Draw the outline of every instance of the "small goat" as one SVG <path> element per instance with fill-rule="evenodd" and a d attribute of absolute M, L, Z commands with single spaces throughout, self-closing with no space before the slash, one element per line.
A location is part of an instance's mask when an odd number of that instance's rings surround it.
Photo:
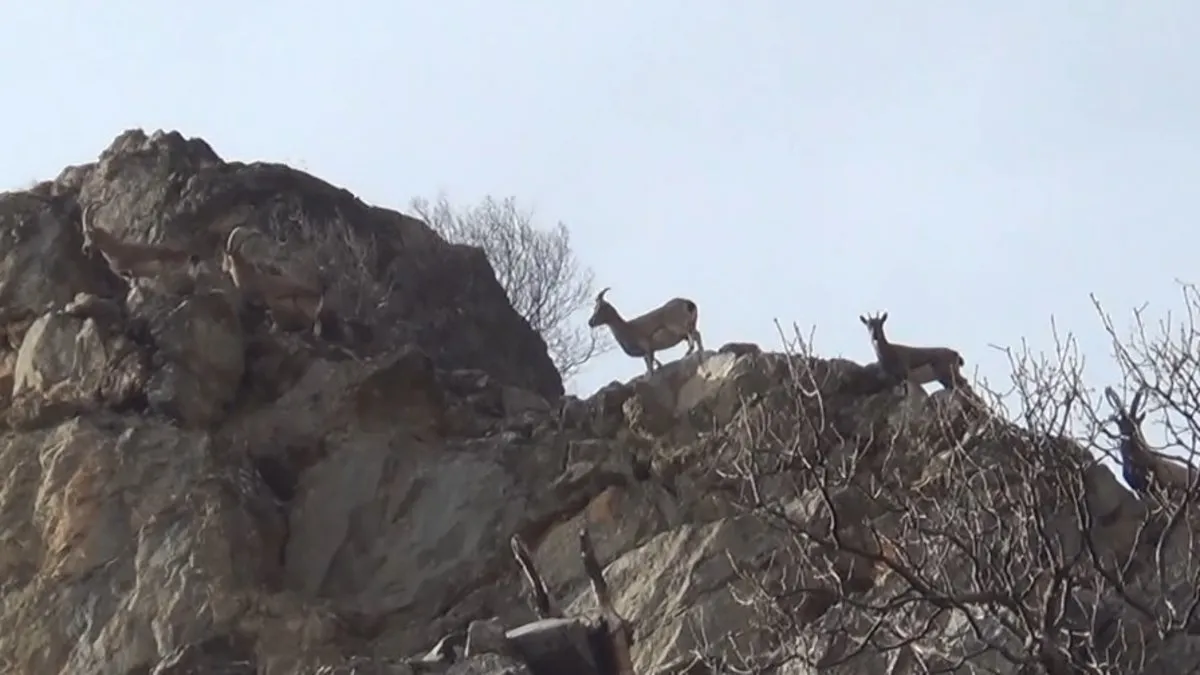
<path fill-rule="evenodd" d="M 228 274 L 237 288 L 243 292 L 262 301 L 272 313 L 272 318 L 279 324 L 278 314 L 282 313 L 302 317 L 308 327 L 316 326 L 324 311 L 324 283 L 313 285 L 283 274 L 266 270 L 245 258 L 238 246 L 238 235 L 254 233 L 248 228 L 239 225 L 231 230 L 226 240 L 222 255 L 222 270 Z"/>
<path fill-rule="evenodd" d="M 1105 394 L 1115 411 L 1108 422 L 1115 422 L 1119 432 L 1116 436 L 1101 427 L 1108 436 L 1118 440 L 1124 478 L 1131 489 L 1141 497 L 1149 495 L 1154 488 L 1162 488 L 1179 493 L 1186 493 L 1196 482 L 1196 469 L 1191 465 L 1150 450 L 1140 427 L 1146 414 L 1141 408 L 1146 387 L 1140 388 L 1134 395 L 1129 410 L 1125 408 L 1120 398 L 1111 387 L 1105 387 Z"/>
<path fill-rule="evenodd" d="M 704 350 L 701 335 L 696 326 L 698 317 L 698 306 L 691 300 L 679 297 L 669 300 L 661 306 L 630 320 L 625 320 L 615 308 L 605 300 L 605 295 L 610 289 L 605 287 L 596 297 L 594 312 L 588 322 L 589 327 L 608 326 L 621 349 L 629 356 L 644 358 L 648 373 L 652 373 L 656 365 L 663 366 L 654 356 L 654 352 L 672 348 L 685 339 L 689 345 L 685 355 Z"/>
<path fill-rule="evenodd" d="M 82 252 L 89 257 L 98 250 L 114 273 L 128 281 L 138 277 L 145 278 L 178 273 L 183 265 L 187 264 L 187 270 L 194 275 L 196 268 L 200 261 L 200 256 L 167 246 L 124 242 L 105 230 L 94 226 L 90 215 L 95 204 L 89 204 L 83 208 L 81 216 L 81 228 L 83 237 Z"/>
<path fill-rule="evenodd" d="M 936 380 L 947 389 L 953 389 L 962 383 L 961 367 L 965 364 L 962 356 L 955 350 L 944 347 L 915 347 L 888 342 L 883 326 L 889 315 L 885 312 L 875 317 L 860 316 L 861 321 L 869 331 L 881 370 L 895 382 L 904 384 L 906 394 L 911 383 L 921 385 Z"/>
<path fill-rule="evenodd" d="M 597 675 L 634 675 L 631 651 L 634 640 L 632 627 L 615 608 L 610 590 L 585 524 L 579 531 L 580 554 L 584 570 L 596 599 L 597 613 L 582 623 L 589 634 L 587 644 L 589 655 L 574 653 L 579 645 L 574 645 L 568 640 L 559 641 L 564 648 L 557 654 L 549 653 L 541 655 L 550 663 L 537 664 L 527 663 L 531 672 L 593 673 Z M 562 629 L 568 621 L 559 608 L 552 604 L 544 581 L 536 568 L 531 554 L 519 535 L 515 534 L 509 539 L 512 551 L 532 592 L 532 604 L 535 615 L 541 620 L 543 632 L 555 632 Z M 507 632 L 508 640 L 519 642 L 527 635 L 539 631 L 536 623 Z M 589 660 L 592 668 L 582 666 Z M 546 644 L 547 640 L 542 638 L 537 643 Z M 525 652 L 518 644 L 516 652 Z M 543 666 L 557 666 L 552 669 Z"/>

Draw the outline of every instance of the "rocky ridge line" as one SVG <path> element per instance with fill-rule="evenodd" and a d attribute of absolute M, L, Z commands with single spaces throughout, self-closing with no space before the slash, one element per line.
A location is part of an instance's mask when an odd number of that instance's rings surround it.
<path fill-rule="evenodd" d="M 826 627 L 850 610 L 837 597 L 871 598 L 905 583 L 884 564 L 831 550 L 774 570 L 831 593 L 811 592 L 797 613 L 808 623 L 789 645 L 754 629 L 757 616 L 738 599 L 745 586 L 734 565 L 759 565 L 789 546 L 758 512 L 746 511 L 745 482 L 728 472 L 734 455 L 768 438 L 796 440 L 792 453 L 853 478 L 845 483 L 936 491 L 964 452 L 986 472 L 1014 473 L 1013 458 L 1038 444 L 945 393 L 901 395 L 887 388 L 873 366 L 758 350 L 743 343 L 669 362 L 653 375 L 613 384 L 584 400 L 564 395 L 542 341 L 512 309 L 481 251 L 445 243 L 422 222 L 362 202 L 302 172 L 277 165 L 224 162 L 201 140 L 135 130 L 121 134 L 96 162 L 66 169 L 56 180 L 0 196 L 0 407 L 0 462 L 9 479 L 0 487 L 1 666 L 13 673 L 407 673 L 430 668 L 411 662 L 449 634 L 519 627 L 533 619 L 508 542 L 513 533 L 529 542 L 537 567 L 568 615 L 596 610 L 578 559 L 578 531 L 588 528 L 618 611 L 631 625 L 636 673 L 697 673 L 692 653 L 791 648 L 818 663 L 845 648 Z M 250 220 L 277 244 L 256 253 L 282 268 L 335 270 L 331 305 L 344 320 L 370 324 L 370 337 L 342 346 L 307 333 L 272 330 L 261 312 L 243 302 L 214 260 L 234 217 Z M 79 210 L 90 203 L 107 205 L 98 225 L 130 240 L 168 242 L 200 253 L 201 272 L 186 284 L 126 282 L 80 251 Z M 1079 448 L 1066 443 L 1060 454 L 1085 480 L 1097 537 L 1117 555 L 1137 554 L 1145 508 Z M 814 514 L 828 495 L 790 469 L 762 489 L 798 512 Z M 438 669 L 457 674 L 538 672 L 497 646 Z M 845 536 L 889 530 L 895 517 L 847 489 L 832 495 L 856 515 Z M 869 651 L 822 672 L 888 672 L 898 657 Z M 1186 662 L 1190 643 L 1155 644 L 1146 673 Z M 973 645 L 932 634 L 921 652 L 967 653 Z M 1168 553 L 1183 561 L 1191 550 L 1179 543 Z M 1132 611 L 1121 619 L 1134 631 L 1139 619 Z M 809 566 L 819 558 L 833 577 Z M 805 431 L 820 416 L 821 433 Z"/>

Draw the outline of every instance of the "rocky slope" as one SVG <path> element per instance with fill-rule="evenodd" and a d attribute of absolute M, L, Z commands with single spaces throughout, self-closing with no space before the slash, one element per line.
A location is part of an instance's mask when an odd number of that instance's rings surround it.
<path fill-rule="evenodd" d="M 402 673 L 431 668 L 405 661 L 484 618 L 512 628 L 533 619 L 508 542 L 513 533 L 527 541 L 551 591 L 570 613 L 592 609 L 575 540 L 582 525 L 590 531 L 620 612 L 632 626 L 637 673 L 709 673 L 751 660 L 754 672 L 914 673 L 935 665 L 951 672 L 1052 673 L 1074 654 L 1105 654 L 1108 672 L 1184 672 L 1199 662 L 1189 620 L 1166 626 L 1195 587 L 1189 526 L 1173 528 L 1162 548 L 1169 572 L 1155 566 L 1147 532 L 1155 517 L 1077 447 L 1014 430 L 950 393 L 901 395 L 882 386 L 872 367 L 733 346 L 670 363 L 655 375 L 611 385 L 585 401 L 566 396 L 540 339 L 512 309 L 480 250 L 447 244 L 420 221 L 364 204 L 346 192 L 282 165 L 225 163 L 201 140 L 129 130 L 93 163 L 69 168 L 53 181 L 0 197 L 0 464 L 7 477 L 0 487 L 0 662 L 5 673 Z M 244 223 L 269 235 L 254 254 L 295 275 L 323 276 L 343 330 L 320 335 L 275 330 L 221 273 L 218 253 L 230 228 Z M 100 227 L 127 241 L 165 242 L 201 256 L 197 274 L 128 283 L 81 249 L 80 211 L 89 204 Z M 454 673 L 529 673 L 516 655 L 475 651 L 442 670 Z M 921 624 L 932 628 L 887 645 L 869 619 L 886 615 L 891 630 Z M 1048 611 L 1051 587 L 1066 611 Z M 936 542 L 976 542 L 951 551 Z"/>

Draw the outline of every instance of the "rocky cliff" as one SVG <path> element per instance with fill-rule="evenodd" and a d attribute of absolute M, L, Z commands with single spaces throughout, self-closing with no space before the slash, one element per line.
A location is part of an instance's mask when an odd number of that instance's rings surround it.
<path fill-rule="evenodd" d="M 1195 638 L 1196 570 L 1189 510 L 1143 505 L 1074 443 L 1012 427 L 954 392 L 900 392 L 886 388 L 871 366 L 734 345 L 669 363 L 657 373 L 607 387 L 585 401 L 566 396 L 539 337 L 513 312 L 480 250 L 447 244 L 418 220 L 364 204 L 348 193 L 286 166 L 224 162 L 201 140 L 130 130 L 92 162 L 24 192 L 0 194 L 0 463 L 6 476 L 0 487 L 0 659 L 5 673 L 531 673 L 520 655 L 504 649 L 456 648 L 447 664 L 413 662 L 442 638 L 490 622 L 510 629 L 534 619 L 508 542 L 514 533 L 526 541 L 554 599 L 571 615 L 595 610 L 578 557 L 577 532 L 589 531 L 617 609 L 632 630 L 635 672 L 918 673 L 1178 673 L 1200 664 Z M 283 331 L 231 284 L 218 258 L 230 229 L 239 223 L 263 233 L 254 255 L 279 273 L 322 278 L 338 331 Z M 82 248 L 81 211 L 90 206 L 97 226 L 125 241 L 169 245 L 198 256 L 199 264 L 178 278 L 124 279 Z"/>

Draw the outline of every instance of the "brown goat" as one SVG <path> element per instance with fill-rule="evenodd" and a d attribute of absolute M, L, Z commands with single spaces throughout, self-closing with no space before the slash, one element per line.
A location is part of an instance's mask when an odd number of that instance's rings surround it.
<path fill-rule="evenodd" d="M 1131 489 L 1141 497 L 1147 497 L 1154 490 L 1166 490 L 1177 495 L 1184 494 L 1197 485 L 1197 470 L 1190 463 L 1152 451 L 1143 434 L 1141 428 L 1145 413 L 1141 406 L 1146 389 L 1142 388 L 1135 393 L 1129 408 L 1125 408 L 1120 398 L 1111 387 L 1105 387 L 1105 394 L 1115 411 L 1109 421 L 1116 424 L 1119 433 L 1115 435 L 1101 427 L 1107 435 L 1118 440 L 1124 478 Z"/>
<path fill-rule="evenodd" d="M 869 331 L 880 369 L 895 382 L 904 384 L 906 393 L 909 383 L 920 385 L 936 380 L 947 389 L 953 389 L 964 383 L 961 371 L 964 361 L 959 352 L 948 347 L 916 347 L 888 342 L 883 326 L 889 316 L 885 312 L 877 316 L 860 316 L 860 320 Z"/>
<path fill-rule="evenodd" d="M 97 250 L 114 273 L 126 279 L 155 277 L 177 273 L 186 265 L 188 270 L 194 271 L 200 261 L 199 256 L 185 251 L 162 245 L 142 244 L 122 241 L 107 231 L 95 226 L 91 217 L 95 204 L 89 204 L 83 208 L 81 216 L 81 228 L 83 237 L 82 252 L 89 257 Z"/>
<path fill-rule="evenodd" d="M 310 284 L 287 275 L 266 270 L 247 259 L 238 246 L 239 235 L 253 233 L 249 228 L 240 226 L 231 229 L 222 252 L 222 270 L 228 273 L 234 284 L 240 291 L 263 302 L 277 322 L 279 314 L 302 318 L 305 326 L 312 328 L 319 323 L 324 307 L 324 284 Z"/>
<path fill-rule="evenodd" d="M 704 351 L 701 335 L 697 328 L 698 308 L 693 301 L 680 297 L 674 298 L 656 308 L 630 320 L 625 320 L 614 306 L 605 300 L 605 295 L 611 288 L 605 288 L 597 295 L 593 313 L 588 322 L 589 327 L 594 328 L 605 324 L 609 327 L 617 343 L 628 356 L 644 358 L 648 374 L 652 373 L 655 367 L 663 365 L 654 356 L 654 352 L 672 348 L 686 339 L 688 346 L 685 356 L 697 351 Z"/>

